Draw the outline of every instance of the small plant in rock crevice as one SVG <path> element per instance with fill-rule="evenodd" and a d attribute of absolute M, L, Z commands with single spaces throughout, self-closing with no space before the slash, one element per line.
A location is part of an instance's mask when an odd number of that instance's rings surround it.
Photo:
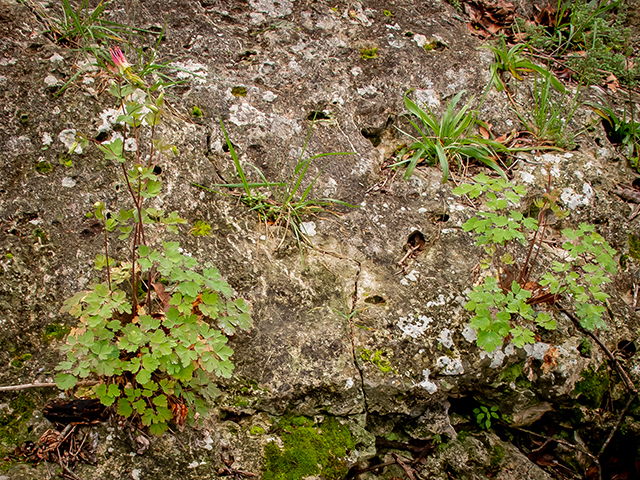
<path fill-rule="evenodd" d="M 589 102 L 585 104 L 590 107 L 602 120 L 602 124 L 608 139 L 613 144 L 619 146 L 622 153 L 629 161 L 631 166 L 640 173 L 640 122 L 636 122 L 633 117 L 633 110 L 634 106 L 632 103 L 629 111 L 625 108 L 621 119 L 616 113 L 615 110 L 604 102 L 597 104 Z"/>
<path fill-rule="evenodd" d="M 480 123 L 476 118 L 475 112 L 471 110 L 472 97 L 460 110 L 455 109 L 465 91 L 459 92 L 447 104 L 447 108 L 444 114 L 439 118 L 425 105 L 426 111 L 407 96 L 410 91 L 404 96 L 404 102 L 407 110 L 422 122 L 422 128 L 409 118 L 411 124 L 419 134 L 421 138 L 416 138 L 405 132 L 401 132 L 412 138 L 415 142 L 407 148 L 408 157 L 392 166 L 406 165 L 405 179 L 409 178 L 420 161 L 425 160 L 429 166 L 439 162 L 443 172 L 443 184 L 447 181 L 451 164 L 461 165 L 464 160 L 470 160 L 479 162 L 491 168 L 506 179 L 504 172 L 498 164 L 498 157 L 496 152 L 507 152 L 507 148 L 498 142 L 471 134 L 469 129 Z"/>
<path fill-rule="evenodd" d="M 318 154 L 304 158 L 314 125 L 312 121 L 301 152 L 297 159 L 293 173 L 287 179 L 271 183 L 258 168 L 252 165 L 261 181 L 256 182 L 249 182 L 248 177 L 239 159 L 235 148 L 228 135 L 221 118 L 220 123 L 228 148 L 241 183 L 231 184 L 220 184 L 212 186 L 235 189 L 243 189 L 240 198 L 242 203 L 258 214 L 259 218 L 267 224 L 285 225 L 285 232 L 280 244 L 284 242 L 287 232 L 292 231 L 295 237 L 302 256 L 302 244 L 308 242 L 306 231 L 302 225 L 304 216 L 328 211 L 328 207 L 336 204 L 353 208 L 358 208 L 343 201 L 330 198 L 314 199 L 309 197 L 316 182 L 325 169 L 321 169 L 317 175 L 309 181 L 308 177 L 309 168 L 315 159 L 330 156 L 352 155 L 352 152 L 334 152 Z M 196 186 L 215 193 L 222 193 L 214 189 L 196 184 Z"/>
<path fill-rule="evenodd" d="M 551 75 L 539 77 L 535 75 L 531 91 L 531 97 L 533 101 L 533 107 L 530 111 L 526 110 L 522 113 L 519 109 L 514 111 L 527 130 L 535 136 L 539 142 L 549 142 L 561 148 L 571 149 L 575 147 L 574 134 L 567 129 L 579 105 L 580 85 L 571 99 L 565 88 L 559 90 L 551 88 L 553 84 Z"/>
<path fill-rule="evenodd" d="M 95 144 L 108 160 L 113 161 L 121 172 L 129 199 L 129 208 L 111 211 L 101 202 L 95 203 L 94 217 L 104 225 L 104 254 L 96 255 L 95 268 L 106 271 L 106 281 L 98 283 L 66 300 L 62 310 L 78 318 L 79 324 L 72 329 L 62 350 L 68 358 L 58 366 L 57 385 L 64 390 L 72 389 L 79 380 L 94 378 L 99 382 L 87 392 L 107 406 L 115 405 L 117 413 L 148 427 L 153 434 L 163 434 L 171 420 L 180 428 L 188 421 L 193 422 L 196 415 L 206 413 L 206 403 L 218 394 L 210 376 L 230 377 L 233 369 L 231 358 L 233 351 L 227 344 L 227 338 L 239 329 L 248 329 L 251 325 L 249 306 L 243 299 L 235 299 L 233 291 L 211 264 L 202 265 L 175 242 L 163 241 L 160 248 L 154 246 L 164 231 L 177 233 L 177 226 L 186 222 L 177 215 L 148 204 L 161 193 L 162 182 L 153 169 L 163 157 L 176 153 L 176 149 L 158 135 L 164 108 L 163 93 L 153 100 L 151 94 L 159 85 L 148 87 L 134 73 L 122 52 L 117 49 L 112 51 L 114 65 L 111 69 L 114 79 L 108 91 L 117 99 L 121 113 L 117 120 L 122 129 L 108 141 Z M 118 262 L 110 255 L 109 232 L 119 231 L 118 240 L 125 243 L 130 259 Z M 152 236 L 150 229 L 153 225 L 158 233 Z M 82 147 L 89 146 L 85 138 Z"/>
<path fill-rule="evenodd" d="M 479 407 L 474 409 L 473 412 L 476 421 L 479 426 L 484 429 L 488 429 L 491 428 L 492 422 L 500 419 L 499 408 L 498 406 L 487 407 L 483 405 Z"/>
<path fill-rule="evenodd" d="M 625 10 L 626 6 L 622 0 L 599 2 L 583 0 L 572 2 L 558 2 L 552 25 L 546 28 L 539 26 L 526 27 L 532 46 L 547 53 L 554 58 L 563 58 L 571 69 L 579 74 L 587 84 L 596 84 L 612 73 L 622 83 L 632 87 L 637 85 L 640 74 L 638 62 L 632 60 L 634 55 L 633 46 L 630 40 L 631 30 L 624 27 Z"/>
<path fill-rule="evenodd" d="M 618 270 L 613 258 L 616 253 L 592 225 L 580 224 L 577 229 L 567 228 L 560 231 L 565 239 L 561 247 L 553 247 L 546 242 L 551 223 L 569 215 L 558 204 L 559 192 L 552 190 L 550 178 L 545 193 L 534 202 L 539 211 L 537 218 L 526 217 L 517 209 L 527 189 L 502 179 L 491 179 L 483 174 L 474 177 L 475 183 L 463 184 L 452 191 L 458 195 L 467 195 L 473 199 L 486 195 L 485 210 L 479 212 L 463 224 L 464 231 L 473 231 L 477 236 L 477 244 L 483 247 L 487 255 L 479 264 L 486 273 L 469 295 L 470 300 L 464 307 L 473 314 L 470 325 L 477 331 L 477 345 L 489 352 L 502 346 L 505 339 L 510 339 L 517 348 L 535 342 L 535 328 L 551 330 L 556 328 L 560 313 L 567 312 L 578 318 L 582 327 L 590 331 L 607 327 L 603 318 L 606 308 L 603 304 L 610 296 L 602 290 L 604 284 L 611 282 L 610 276 Z"/>
<path fill-rule="evenodd" d="M 515 79 L 519 81 L 523 80 L 523 75 L 529 72 L 533 72 L 545 79 L 548 84 L 552 86 L 560 93 L 564 93 L 565 89 L 562 83 L 546 68 L 533 63 L 529 59 L 522 57 L 521 52 L 528 48 L 526 44 L 519 43 L 508 49 L 505 38 L 501 35 L 501 44 L 496 46 L 490 45 L 483 45 L 479 48 L 490 49 L 494 54 L 495 58 L 490 67 L 492 78 L 492 82 L 498 91 L 504 91 L 506 86 L 502 76 L 503 73 L 508 73 Z"/>

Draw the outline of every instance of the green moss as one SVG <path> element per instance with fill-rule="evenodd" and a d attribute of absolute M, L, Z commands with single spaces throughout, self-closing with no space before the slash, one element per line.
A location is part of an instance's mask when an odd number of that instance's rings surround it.
<path fill-rule="evenodd" d="M 265 432 L 265 430 L 261 427 L 257 426 L 253 426 L 250 430 L 250 433 L 253 435 L 257 435 L 264 434 Z"/>
<path fill-rule="evenodd" d="M 314 425 L 313 420 L 306 417 L 295 417 L 290 415 L 283 418 L 276 426 L 284 445 L 283 451 L 273 442 L 268 443 L 264 449 L 266 464 L 263 480 L 298 480 L 315 475 L 319 475 L 329 480 L 336 480 L 344 478 L 348 471 L 346 456 L 356 446 L 348 427 L 343 425 L 335 418 L 328 417 L 320 425 Z"/>
<path fill-rule="evenodd" d="M 249 405 L 249 401 L 246 397 L 240 396 L 236 396 L 235 398 L 234 396 L 233 404 L 236 406 L 241 407 L 245 407 Z"/>
<path fill-rule="evenodd" d="M 61 340 L 70 332 L 70 327 L 62 324 L 56 323 L 50 323 L 45 328 L 44 337 L 45 341 Z"/>
<path fill-rule="evenodd" d="M 591 343 L 587 337 L 583 338 L 578 347 L 578 350 L 581 355 L 585 357 L 589 357 L 591 353 L 591 347 L 592 349 Z"/>
<path fill-rule="evenodd" d="M 493 449 L 491 449 L 490 454 L 490 458 L 491 466 L 498 466 L 503 459 L 504 457 L 504 448 L 500 445 L 495 445 Z"/>
<path fill-rule="evenodd" d="M 374 47 L 369 49 L 365 48 L 364 48 L 360 50 L 362 60 L 378 58 L 377 57 L 377 51 L 378 51 L 377 47 Z"/>
<path fill-rule="evenodd" d="M 581 373 L 582 380 L 576 382 L 575 388 L 573 393 L 578 396 L 581 403 L 592 408 L 599 408 L 602 403 L 603 397 L 608 393 L 610 384 L 607 367 L 604 364 L 597 370 L 591 367 Z"/>
<path fill-rule="evenodd" d="M 531 388 L 531 382 L 524 376 L 523 371 L 523 363 L 516 363 L 511 365 L 504 370 L 499 377 L 499 381 L 509 384 L 514 383 L 518 386 L 524 388 Z"/>
<path fill-rule="evenodd" d="M 25 422 L 30 419 L 33 411 L 36 407 L 36 404 L 29 393 L 22 392 L 13 398 L 8 402 L 8 409 L 4 409 L 0 410 L 0 455 L 3 457 L 25 440 L 25 432 L 23 428 Z"/>
<path fill-rule="evenodd" d="M 361 359 L 365 362 L 370 362 L 377 366 L 381 372 L 385 373 L 395 371 L 392 366 L 389 358 L 394 356 L 392 352 L 386 352 L 382 350 L 377 350 L 374 352 L 363 348 L 360 352 Z"/>
<path fill-rule="evenodd" d="M 633 234 L 629 234 L 629 255 L 636 260 L 640 260 L 640 236 L 639 236 Z"/>
<path fill-rule="evenodd" d="M 24 367 L 24 362 L 29 360 L 34 356 L 31 354 L 27 353 L 13 359 L 10 364 L 12 367 L 20 369 Z"/>
<path fill-rule="evenodd" d="M 243 86 L 236 86 L 231 89 L 232 96 L 233 95 L 237 97 L 246 97 L 247 93 L 247 89 Z"/>
<path fill-rule="evenodd" d="M 43 175 L 46 175 L 50 173 L 53 167 L 50 163 L 44 161 L 40 161 L 34 167 L 37 172 Z"/>
<path fill-rule="evenodd" d="M 199 107 L 194 105 L 192 108 L 192 115 L 197 118 L 202 118 L 203 114 L 200 108 Z"/>

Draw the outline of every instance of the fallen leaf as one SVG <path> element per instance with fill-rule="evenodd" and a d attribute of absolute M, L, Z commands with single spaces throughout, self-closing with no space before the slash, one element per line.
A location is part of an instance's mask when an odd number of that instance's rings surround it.
<path fill-rule="evenodd" d="M 610 74 L 605 80 L 605 84 L 608 90 L 615 94 L 620 86 L 616 76 L 614 74 Z"/>
<path fill-rule="evenodd" d="M 163 311 L 169 311 L 169 303 L 171 299 L 171 295 L 165 291 L 164 285 L 160 283 L 153 283 L 152 285 L 158 297 L 162 303 Z"/>
<path fill-rule="evenodd" d="M 557 366 L 557 360 L 560 356 L 559 350 L 555 347 L 549 347 L 543 358 L 543 362 L 542 369 L 545 374 L 549 373 L 549 372 L 553 367 Z"/>
<path fill-rule="evenodd" d="M 483 139 L 490 139 L 491 137 L 490 130 L 489 130 L 486 128 L 482 126 L 479 126 L 479 130 Z M 490 128 L 492 126 L 489 124 L 486 125 Z"/>

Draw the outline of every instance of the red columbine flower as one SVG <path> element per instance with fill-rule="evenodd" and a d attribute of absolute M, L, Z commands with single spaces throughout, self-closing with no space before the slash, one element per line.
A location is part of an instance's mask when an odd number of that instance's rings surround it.
<path fill-rule="evenodd" d="M 128 62 L 124 54 L 118 46 L 114 48 L 110 49 L 110 53 L 118 73 L 122 76 L 126 70 L 131 68 L 132 65 Z M 115 69 L 112 69 L 113 72 L 116 73 Z"/>

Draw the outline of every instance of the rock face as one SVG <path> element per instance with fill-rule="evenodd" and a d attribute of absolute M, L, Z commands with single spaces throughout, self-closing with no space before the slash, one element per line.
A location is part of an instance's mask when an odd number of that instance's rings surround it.
<path fill-rule="evenodd" d="M 490 354 L 478 349 L 465 306 L 481 251 L 461 225 L 476 212 L 453 193 L 438 168 L 419 168 L 409 179 L 383 166 L 397 148 L 410 141 L 401 131 L 410 131 L 402 96 L 411 88 L 418 101 L 441 113 L 453 94 L 481 95 L 490 79 L 491 57 L 470 34 L 458 11 L 444 2 L 379 1 L 333 5 L 307 1 L 152 1 L 110 7 L 105 18 L 149 30 L 167 24 L 160 51 L 188 82 L 166 93 L 176 112 L 163 133 L 181 152 L 161 165 L 164 185 L 163 206 L 190 221 L 204 220 L 213 226 L 210 237 L 166 234 L 202 263 L 213 262 L 237 292 L 252 303 L 253 330 L 232 337 L 234 378 L 220 382 L 221 398 L 197 428 L 155 439 L 144 449 L 126 424 L 115 422 L 85 430 L 96 449 L 97 465 L 79 465 L 76 471 L 81 478 L 218 478 L 240 470 L 271 478 L 338 478 L 386 459 L 375 439 L 403 442 L 445 442 L 412 467 L 416 478 L 552 478 L 504 438 L 477 429 L 471 411 L 474 405 L 496 405 L 520 427 L 529 426 L 570 399 L 586 371 L 597 371 L 605 359 L 595 346 L 585 354 L 583 337 L 567 319 L 555 333 L 522 350 L 509 343 Z M 112 134 L 115 111 L 104 88 L 105 76 L 74 51 L 52 43 L 43 33 L 42 14 L 30 1 L 1 0 L 0 12 L 3 52 L 0 65 L 2 172 L 0 176 L 0 357 L 7 368 L 0 373 L 2 385 L 51 380 L 60 344 L 74 319 L 58 312 L 63 301 L 97 278 L 92 259 L 102 249 L 102 226 L 86 215 L 97 200 L 116 208 L 124 193 L 117 171 L 92 148 L 66 153 L 77 132 L 102 140 Z M 584 221 L 593 224 L 623 256 L 629 254 L 629 232 L 638 234 L 638 220 L 629 220 L 629 206 L 613 194 L 617 182 L 628 182 L 632 174 L 597 127 L 573 152 L 519 153 L 509 173 L 534 194 L 542 192 L 550 174 L 572 216 L 553 231 Z M 303 226 L 313 246 L 300 251 L 289 229 L 262 223 L 246 206 L 197 187 L 238 181 L 221 129 L 220 117 L 251 181 L 291 179 L 299 156 L 343 151 L 349 154 L 316 158 L 303 185 L 317 177 L 311 196 L 341 200 L 356 207 L 336 207 L 340 215 L 308 216 Z M 600 335 L 612 351 L 622 339 L 635 340 L 638 324 L 632 289 L 637 288 L 637 257 L 632 258 L 610 287 L 610 329 Z M 498 134 L 507 133 L 518 123 L 503 93 L 490 89 L 479 114 Z M 293 440 L 308 442 L 312 467 L 287 477 Z M 38 436 L 50 427 L 35 411 L 28 430 L 4 438 L 5 448 Z M 13 464 L 8 473 L 10 479 L 47 478 L 47 467 Z M 360 474 L 363 479 L 400 477 L 407 472 L 398 464 Z M 333 443 L 316 441 L 334 434 L 346 451 L 338 454 Z M 634 379 L 640 370 L 634 356 L 626 363 Z M 53 95 L 79 71 L 63 95 Z M 556 355 L 551 365 L 544 357 L 553 346 Z M 444 48 L 425 49 L 434 38 Z M 43 7 L 48 15 L 57 15 L 55 5 Z M 1 404 L 6 419 L 12 406 Z"/>

